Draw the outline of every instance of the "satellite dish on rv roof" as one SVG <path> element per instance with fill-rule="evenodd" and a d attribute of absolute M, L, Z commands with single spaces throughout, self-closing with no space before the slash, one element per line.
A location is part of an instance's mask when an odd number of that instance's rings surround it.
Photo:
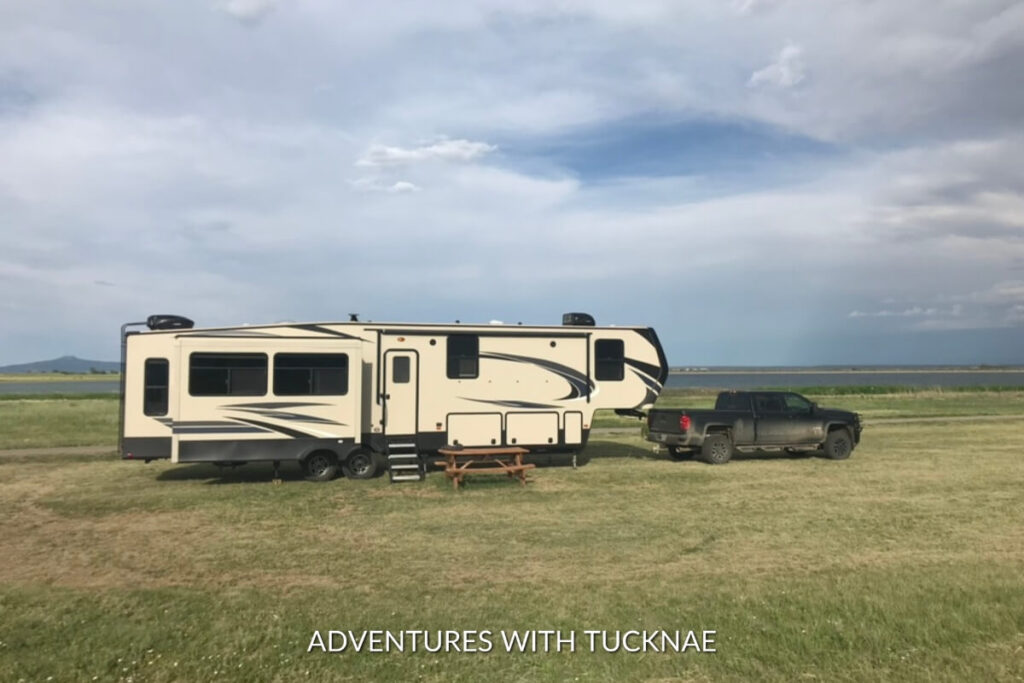
<path fill-rule="evenodd" d="M 192 329 L 195 323 L 191 320 L 182 316 L 174 315 L 152 315 L 147 318 L 146 325 L 151 330 Z"/>

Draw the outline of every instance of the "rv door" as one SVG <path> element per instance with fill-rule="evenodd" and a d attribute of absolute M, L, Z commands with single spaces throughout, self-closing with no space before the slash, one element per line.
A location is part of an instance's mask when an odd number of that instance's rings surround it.
<path fill-rule="evenodd" d="M 384 433 L 388 436 L 416 436 L 418 429 L 418 353 L 413 350 L 390 350 L 384 353 L 385 368 L 383 393 L 384 405 Z"/>

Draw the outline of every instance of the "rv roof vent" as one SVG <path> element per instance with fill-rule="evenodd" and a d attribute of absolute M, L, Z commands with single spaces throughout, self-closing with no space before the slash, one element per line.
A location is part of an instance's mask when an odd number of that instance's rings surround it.
<path fill-rule="evenodd" d="M 563 314 L 562 323 L 564 325 L 587 326 L 595 326 L 595 321 L 592 315 L 586 313 L 576 312 L 572 312 Z"/>
<path fill-rule="evenodd" d="M 147 318 L 146 323 L 150 330 L 160 330 L 189 329 L 193 328 L 195 322 L 182 316 L 172 315 L 152 315 Z"/>

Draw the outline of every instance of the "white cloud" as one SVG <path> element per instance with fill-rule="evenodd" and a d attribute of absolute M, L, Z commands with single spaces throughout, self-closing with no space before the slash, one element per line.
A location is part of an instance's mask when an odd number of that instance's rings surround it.
<path fill-rule="evenodd" d="M 754 87 L 768 85 L 784 88 L 790 88 L 802 82 L 805 77 L 806 69 L 803 59 L 803 50 L 800 46 L 790 42 L 780 52 L 774 62 L 754 72 L 748 81 L 748 87 Z"/>
<path fill-rule="evenodd" d="M 262 22 L 278 5 L 280 0 L 225 0 L 219 4 L 220 9 L 243 24 L 253 25 Z"/>
<path fill-rule="evenodd" d="M 476 160 L 496 150 L 496 146 L 481 142 L 462 139 L 443 140 L 427 145 L 410 148 L 374 144 L 355 164 L 359 166 L 398 166 L 433 160 L 456 162 L 467 162 Z"/>
<path fill-rule="evenodd" d="M 1024 118 L 1024 95 L 1017 85 L 1024 58 L 1024 6 L 1002 0 L 806 3 L 759 0 L 504 2 L 451 3 L 441 12 L 427 4 L 351 7 L 343 3 L 234 0 L 154 5 L 112 0 L 102 16 L 68 0 L 0 4 L 0 279 L 7 298 L 0 350 L 30 349 L 48 339 L 82 338 L 78 330 L 93 323 L 100 350 L 54 349 L 100 357 L 119 321 L 162 308 L 193 314 L 204 323 L 333 317 L 336 309 L 319 294 L 371 276 L 382 286 L 350 295 L 375 317 L 557 320 L 560 299 L 607 309 L 603 319 L 657 324 L 664 339 L 689 339 L 682 353 L 768 330 L 809 338 L 826 330 L 1019 324 L 1023 302 L 1017 289 L 1024 256 L 1024 138 L 1015 132 Z M 812 160 L 744 157 L 726 174 L 712 164 L 689 177 L 621 178 L 560 169 L 550 149 L 571 150 L 578 129 L 622 135 L 622 155 L 700 154 L 713 140 L 629 138 L 645 121 L 711 120 L 762 130 L 773 127 L 837 143 L 834 152 Z M 688 304 L 680 292 L 701 292 L 703 315 L 699 336 L 686 316 L 665 314 Z M 423 267 L 422 253 L 444 253 L 444 261 Z M 54 327 L 30 339 L 41 315 Z M 225 15 L 246 24 L 262 23 L 259 31 L 241 31 Z M 614 165 L 600 155 L 588 160 L 596 170 Z"/>
<path fill-rule="evenodd" d="M 380 192 L 392 194 L 405 194 L 421 191 L 421 187 L 411 182 L 402 180 L 391 182 L 384 181 L 378 178 L 367 177 L 354 180 L 350 183 L 353 188 L 360 192 Z"/>

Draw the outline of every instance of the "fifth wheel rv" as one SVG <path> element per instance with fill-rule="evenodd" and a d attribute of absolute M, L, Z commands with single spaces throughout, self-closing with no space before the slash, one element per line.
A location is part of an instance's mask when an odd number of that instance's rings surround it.
<path fill-rule="evenodd" d="M 446 446 L 521 446 L 533 452 L 579 452 L 586 444 L 595 410 L 610 409 L 633 415 L 653 407 L 669 372 L 657 334 L 649 327 L 597 327 L 588 314 L 565 314 L 562 326 L 373 323 L 356 322 L 297 323 L 198 329 L 187 318 L 162 314 L 122 326 L 122 365 L 120 455 L 125 459 L 232 465 L 253 462 L 299 461 L 310 480 L 331 480 L 340 469 L 348 478 L 370 478 L 386 468 L 393 481 L 422 480 L 427 456 Z"/>

